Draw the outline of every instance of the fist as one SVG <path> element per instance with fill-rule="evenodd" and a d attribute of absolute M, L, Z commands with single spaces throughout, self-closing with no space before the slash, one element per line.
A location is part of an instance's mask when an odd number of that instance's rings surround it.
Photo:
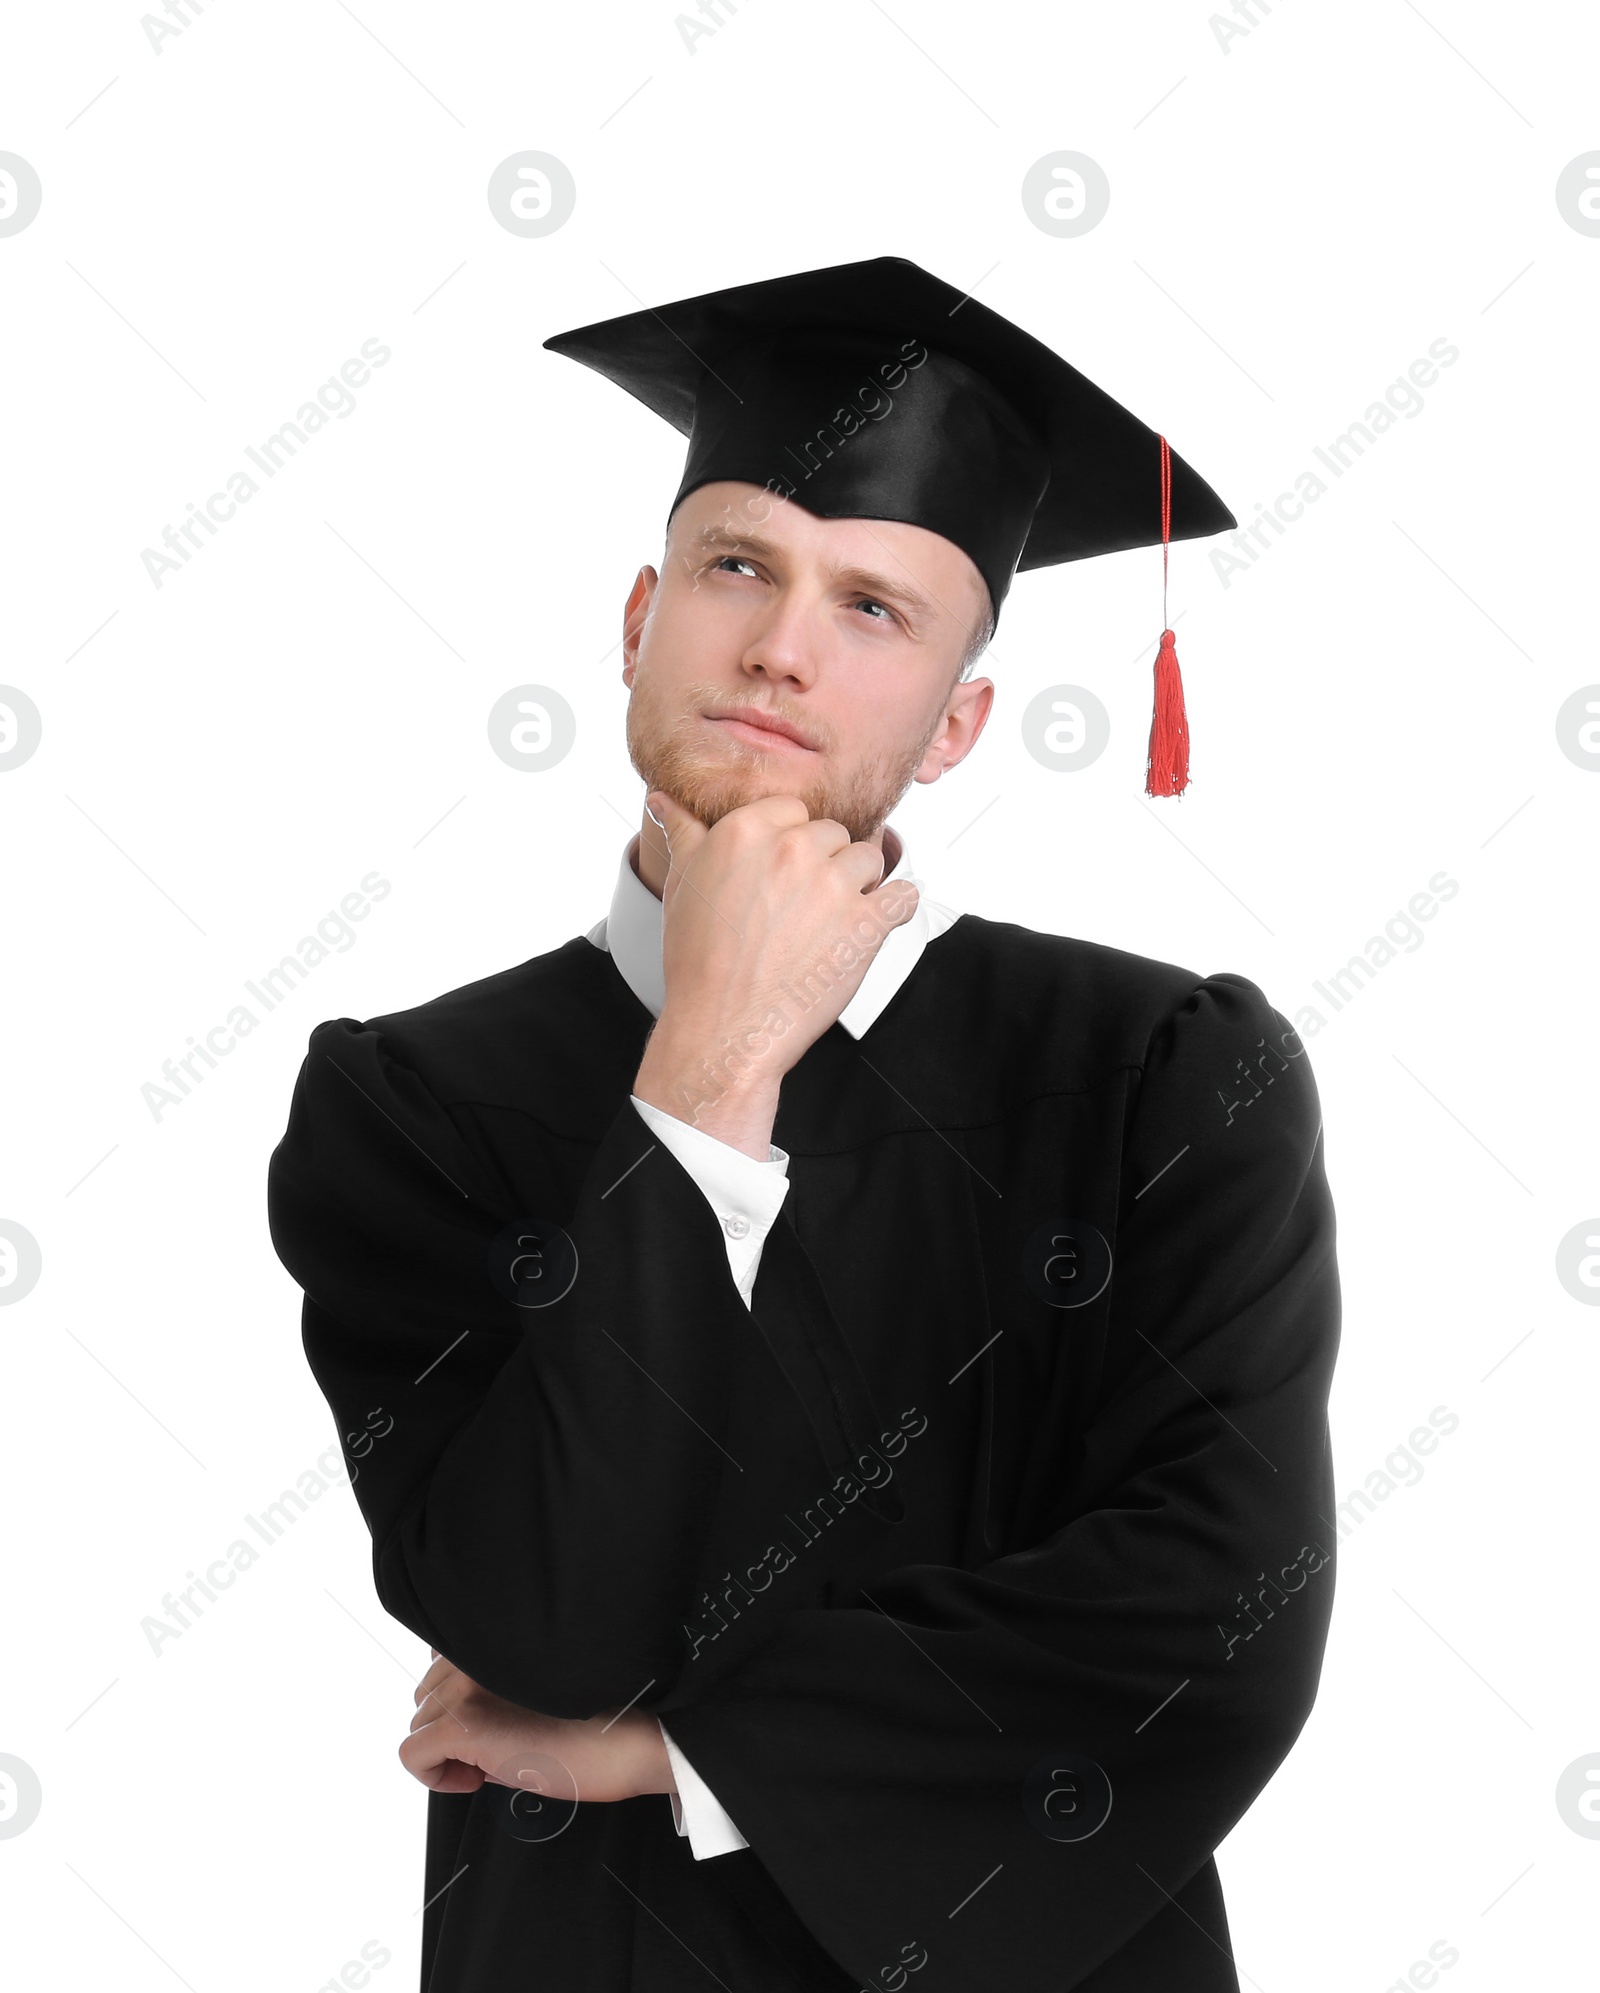
<path fill-rule="evenodd" d="M 454 1794 L 474 1792 L 487 1782 L 531 1790 L 539 1774 L 529 1770 L 518 1776 L 518 1764 L 533 1752 L 555 1759 L 567 1774 L 551 1797 L 604 1802 L 675 1789 L 658 1721 L 647 1713 L 606 1711 L 587 1719 L 552 1718 L 510 1703 L 477 1684 L 435 1650 L 433 1663 L 415 1690 L 416 1712 L 398 1754 L 405 1768 L 431 1790 Z"/>
<path fill-rule="evenodd" d="M 913 916 L 918 890 L 906 880 L 882 887 L 883 855 L 877 844 L 852 841 L 844 826 L 828 818 L 811 819 L 799 797 L 764 796 L 731 811 L 709 830 L 664 791 L 653 790 L 646 805 L 663 826 L 670 866 L 663 896 L 663 959 L 666 995 L 659 1031 L 689 1064 L 703 1058 L 715 1063 L 725 1046 L 758 1044 L 757 1065 L 772 1088 L 838 1017 L 856 992 L 886 935 Z"/>

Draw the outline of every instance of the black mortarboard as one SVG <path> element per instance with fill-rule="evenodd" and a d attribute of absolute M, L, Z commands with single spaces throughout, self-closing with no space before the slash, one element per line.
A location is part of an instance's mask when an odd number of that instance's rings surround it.
<path fill-rule="evenodd" d="M 688 461 L 672 506 L 703 483 L 728 478 L 767 487 L 823 517 L 893 518 L 937 532 L 967 552 L 987 584 L 996 618 L 1014 572 L 1159 543 L 1165 543 L 1233 529 L 1238 523 L 1214 491 L 1153 431 L 1042 343 L 973 298 L 902 258 L 884 257 L 745 284 L 560 333 L 543 342 L 624 388 L 689 438 Z M 1178 794 L 1187 782 L 1187 732 L 1170 631 L 1164 631 L 1156 668 L 1157 702 L 1148 792 Z"/>

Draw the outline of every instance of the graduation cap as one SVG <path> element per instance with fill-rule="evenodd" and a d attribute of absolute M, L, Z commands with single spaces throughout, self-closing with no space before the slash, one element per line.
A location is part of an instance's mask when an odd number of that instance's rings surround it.
<path fill-rule="evenodd" d="M 1044 344 L 970 296 L 902 258 L 883 257 L 744 284 L 552 335 L 543 345 L 591 368 L 633 395 L 689 438 L 686 466 L 671 509 L 701 484 L 726 479 L 750 482 L 795 501 L 820 516 L 903 520 L 939 534 L 968 553 L 987 585 L 995 619 L 1015 572 L 1160 543 L 1165 626 L 1168 542 L 1235 529 L 1237 521 L 1215 492 L 1153 431 Z M 1164 626 L 1154 667 L 1155 697 L 1145 792 L 1179 795 L 1188 783 L 1188 733 L 1173 632 Z"/>

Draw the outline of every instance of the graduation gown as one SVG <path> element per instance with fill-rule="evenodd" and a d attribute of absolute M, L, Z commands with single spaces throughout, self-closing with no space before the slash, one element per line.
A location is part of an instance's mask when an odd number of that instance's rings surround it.
<path fill-rule="evenodd" d="M 578 1718 L 626 1705 L 658 1714 L 751 1845 L 697 1862 L 660 1793 L 617 1803 L 529 1802 L 506 1786 L 427 1798 L 423 1993 L 702 1993 L 708 1983 L 770 1991 L 1236 1993 L 1214 1851 L 1291 1748 L 1314 1699 L 1334 1588 L 1327 1402 L 1340 1310 L 1318 1097 L 1303 1043 L 1255 985 L 966 914 L 923 957 L 860 1042 L 835 1023 L 784 1078 L 773 1136 L 792 1162 L 747 1312 L 708 1201 L 629 1100 L 652 1019 L 607 955 L 582 938 L 408 1011 L 317 1025 L 268 1174 L 272 1240 L 304 1294 L 303 1347 L 352 1458 L 382 1606 L 482 1685 L 524 1708 Z M 547 1306 L 519 1307 L 504 1283 L 507 1239 L 548 1254 Z"/>

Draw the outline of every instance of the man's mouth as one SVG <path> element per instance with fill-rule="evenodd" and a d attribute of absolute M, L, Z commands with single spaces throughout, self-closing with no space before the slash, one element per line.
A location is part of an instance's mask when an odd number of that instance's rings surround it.
<path fill-rule="evenodd" d="M 741 740 L 774 751 L 816 752 L 812 739 L 800 728 L 763 708 L 744 706 L 717 713 L 707 713 L 702 716 Z"/>

